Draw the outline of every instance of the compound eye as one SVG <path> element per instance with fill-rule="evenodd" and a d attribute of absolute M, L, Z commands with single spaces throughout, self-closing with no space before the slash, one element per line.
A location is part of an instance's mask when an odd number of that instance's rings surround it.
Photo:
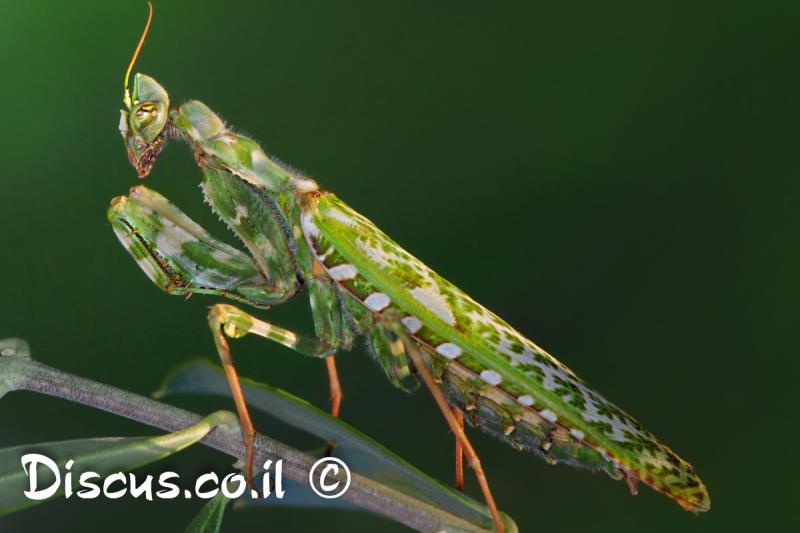
<path fill-rule="evenodd" d="M 136 107 L 133 114 L 133 122 L 132 126 L 137 130 L 141 130 L 158 117 L 158 111 L 153 102 L 144 102 Z"/>

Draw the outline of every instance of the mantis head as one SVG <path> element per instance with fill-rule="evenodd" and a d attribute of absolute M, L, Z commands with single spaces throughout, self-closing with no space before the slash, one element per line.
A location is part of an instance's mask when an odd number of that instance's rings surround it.
<path fill-rule="evenodd" d="M 153 9 L 149 1 L 149 16 L 143 32 L 127 69 L 124 80 L 124 102 L 126 109 L 121 110 L 119 129 L 125 143 L 130 163 L 135 167 L 140 178 L 148 175 L 166 139 L 165 130 L 168 122 L 169 106 L 168 94 L 162 86 L 151 77 L 137 73 L 134 77 L 132 92 L 129 86 L 130 74 L 144 42 L 152 19 Z"/>
<path fill-rule="evenodd" d="M 127 88 L 125 102 L 127 109 L 121 111 L 119 129 L 124 139 L 130 163 L 135 167 L 140 178 L 147 176 L 155 162 L 166 140 L 165 130 L 168 121 L 169 105 L 169 96 L 162 86 L 151 77 L 137 73 L 134 77 L 132 94 L 128 95 Z"/>

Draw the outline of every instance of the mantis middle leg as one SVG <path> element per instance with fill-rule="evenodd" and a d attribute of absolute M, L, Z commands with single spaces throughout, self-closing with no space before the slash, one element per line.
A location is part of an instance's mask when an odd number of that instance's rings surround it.
<path fill-rule="evenodd" d="M 252 485 L 253 458 L 255 430 L 245 400 L 228 343 L 226 338 L 239 338 L 248 334 L 254 334 L 283 345 L 305 356 L 333 359 L 334 348 L 326 343 L 315 338 L 305 337 L 256 318 L 249 314 L 233 306 L 225 304 L 216 304 L 211 309 L 208 319 L 217 350 L 222 363 L 240 420 L 246 449 L 245 462 L 245 473 L 248 483 Z"/>

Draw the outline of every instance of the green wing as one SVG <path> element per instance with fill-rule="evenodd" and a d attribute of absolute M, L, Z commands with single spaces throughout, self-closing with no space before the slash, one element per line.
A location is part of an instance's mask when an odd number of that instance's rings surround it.
<path fill-rule="evenodd" d="M 303 217 L 303 230 L 317 256 L 331 275 L 373 311 L 380 312 L 390 307 L 402 312 L 407 327 L 444 357 L 467 368 L 488 384 L 515 399 L 517 403 L 553 424 L 565 429 L 575 440 L 595 450 L 629 476 L 642 481 L 672 498 L 685 509 L 696 512 L 710 509 L 710 500 L 705 487 L 690 465 L 680 458 L 630 416 L 590 388 L 568 368 L 399 246 L 368 220 L 330 193 L 321 193 L 314 206 L 308 206 Z"/>

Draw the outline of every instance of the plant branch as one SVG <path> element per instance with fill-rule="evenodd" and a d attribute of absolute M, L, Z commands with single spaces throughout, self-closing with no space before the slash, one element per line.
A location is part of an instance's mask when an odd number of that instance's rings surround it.
<path fill-rule="evenodd" d="M 30 359 L 25 342 L 18 339 L 0 339 L 0 399 L 6 392 L 24 390 L 54 396 L 115 414 L 170 432 L 176 431 L 201 421 L 202 416 L 131 392 L 64 372 Z M 484 531 L 486 530 L 391 487 L 376 482 L 353 472 L 350 488 L 341 498 L 361 508 L 384 516 L 419 531 L 432 532 L 457 529 L 463 531 Z M 283 472 L 289 479 L 307 485 L 309 471 L 317 459 L 261 434 L 257 434 L 255 441 L 255 463 L 260 466 L 268 460 L 283 459 Z M 238 425 L 232 428 L 218 427 L 201 440 L 203 444 L 241 460 L 245 448 Z"/>

